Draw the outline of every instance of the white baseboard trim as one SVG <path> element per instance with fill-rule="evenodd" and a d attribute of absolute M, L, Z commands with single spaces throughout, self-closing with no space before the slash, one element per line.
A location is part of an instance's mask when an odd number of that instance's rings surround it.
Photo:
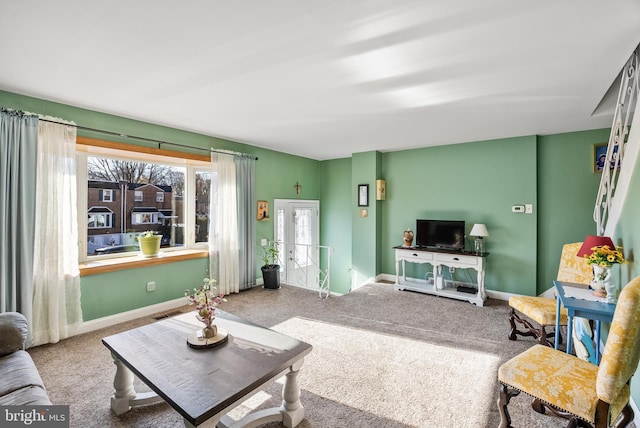
<path fill-rule="evenodd" d="M 510 297 L 515 295 L 516 294 L 504 292 L 491 290 L 485 290 L 488 297 L 493 299 L 505 301 L 508 301 Z"/>
<path fill-rule="evenodd" d="M 376 276 L 375 281 L 375 282 L 388 281 L 395 283 L 396 278 L 395 275 L 387 274 L 380 274 Z"/>
<path fill-rule="evenodd" d="M 117 324 L 133 320 L 139 318 L 170 310 L 189 304 L 184 297 L 152 305 L 100 318 L 84 322 L 75 333 L 74 335 L 86 333 Z"/>

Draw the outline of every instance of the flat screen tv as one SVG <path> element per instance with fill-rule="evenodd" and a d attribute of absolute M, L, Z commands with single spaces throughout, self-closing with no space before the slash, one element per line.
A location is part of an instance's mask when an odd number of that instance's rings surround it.
<path fill-rule="evenodd" d="M 437 248 L 460 251 L 464 250 L 465 242 L 465 222 L 452 220 L 434 220 L 418 219 L 416 222 L 416 247 L 431 248 Z"/>

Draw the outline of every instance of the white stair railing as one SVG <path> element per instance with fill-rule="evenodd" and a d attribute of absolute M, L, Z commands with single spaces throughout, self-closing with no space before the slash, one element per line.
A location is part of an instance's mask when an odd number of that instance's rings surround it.
<path fill-rule="evenodd" d="M 604 235 L 607 228 L 607 224 L 611 221 L 617 222 L 617 218 L 612 217 L 612 206 L 618 190 L 617 186 L 621 171 L 622 162 L 627 150 L 627 145 L 635 107 L 637 103 L 639 91 L 638 73 L 639 47 L 634 52 L 626 63 L 622 74 L 617 102 L 615 107 L 612 127 L 608 143 L 605 161 L 594 210 L 594 220 L 596 224 L 598 235 Z M 625 171 L 629 175 L 633 171 Z"/>
<path fill-rule="evenodd" d="M 331 291 L 330 287 L 331 283 L 331 259 L 334 251 L 333 247 L 318 245 L 311 245 L 289 242 L 277 241 L 269 244 L 276 246 L 279 250 L 278 259 L 278 263 L 281 267 L 281 279 L 283 283 L 290 285 L 296 285 L 304 287 L 317 286 L 320 298 L 325 298 L 329 297 Z M 290 276 L 291 272 L 295 273 Z"/>

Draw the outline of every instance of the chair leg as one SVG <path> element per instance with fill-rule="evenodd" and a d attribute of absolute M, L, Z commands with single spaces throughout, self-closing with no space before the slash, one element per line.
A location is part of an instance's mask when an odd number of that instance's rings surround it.
<path fill-rule="evenodd" d="M 554 343 L 547 338 L 554 338 L 555 332 L 547 333 L 544 326 L 537 328 L 527 320 L 519 317 L 514 308 L 512 308 L 510 314 L 509 321 L 510 325 L 509 340 L 515 341 L 518 335 L 521 336 L 532 336 L 536 338 L 540 344 L 554 348 Z M 516 322 L 520 323 L 528 329 L 528 331 L 521 331 L 517 329 Z M 560 334 L 560 343 L 562 343 L 562 337 Z"/>
<path fill-rule="evenodd" d="M 634 418 L 634 413 L 630 405 L 628 403 L 623 409 L 621 415 L 618 419 L 618 420 L 614 425 L 615 428 L 623 428 L 628 426 L 630 422 L 632 422 Z"/>
<path fill-rule="evenodd" d="M 507 407 L 509 403 L 511 398 L 520 394 L 520 391 L 515 389 L 509 388 L 506 385 L 502 384 L 501 385 L 499 397 L 497 401 L 497 405 L 499 410 L 500 416 L 500 424 L 498 428 L 513 428 L 511 424 L 511 419 Z"/>

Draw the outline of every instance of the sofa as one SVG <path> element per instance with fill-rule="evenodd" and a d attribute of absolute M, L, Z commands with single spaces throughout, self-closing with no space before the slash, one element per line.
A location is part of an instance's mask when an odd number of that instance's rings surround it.
<path fill-rule="evenodd" d="M 22 314 L 15 312 L 0 313 L 0 380 L 0 405 L 51 405 L 46 389 L 38 371 L 30 355 L 24 350 L 28 331 L 28 326 L 26 318 Z"/>

